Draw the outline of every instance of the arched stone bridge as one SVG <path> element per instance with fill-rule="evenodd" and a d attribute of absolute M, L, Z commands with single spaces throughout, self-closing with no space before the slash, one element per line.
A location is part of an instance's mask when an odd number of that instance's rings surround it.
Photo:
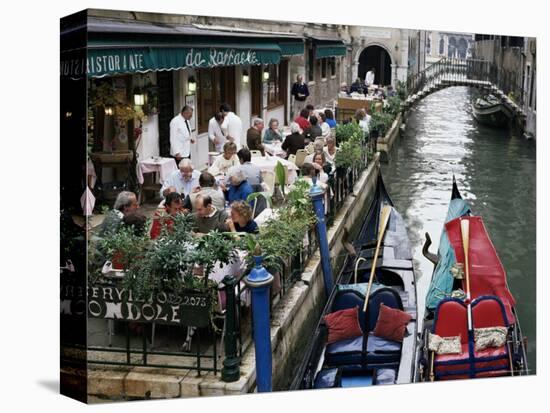
<path fill-rule="evenodd" d="M 467 86 L 482 89 L 496 96 L 519 118 L 525 118 L 521 103 L 522 93 L 513 82 L 503 82 L 510 76 L 504 76 L 500 69 L 491 62 L 482 60 L 443 58 L 422 71 L 407 78 L 406 84 L 408 96 L 402 107 L 405 111 L 409 109 L 417 102 L 429 95 L 444 88 L 455 86 Z M 513 95 L 517 94 L 513 101 L 500 87 Z M 519 106 L 515 101 L 520 102 Z"/>

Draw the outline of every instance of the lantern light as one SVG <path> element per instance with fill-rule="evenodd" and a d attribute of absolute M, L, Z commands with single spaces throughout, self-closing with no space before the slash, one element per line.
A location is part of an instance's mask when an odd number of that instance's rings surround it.
<path fill-rule="evenodd" d="M 263 72 L 263 78 L 265 81 L 269 80 L 270 76 L 269 69 L 267 68 L 265 68 Z"/>
<path fill-rule="evenodd" d="M 134 105 L 139 106 L 143 106 L 145 103 L 145 97 L 141 90 L 142 89 L 136 88 L 134 91 Z"/>
<path fill-rule="evenodd" d="M 242 82 L 245 83 L 249 83 L 249 75 L 247 71 L 245 70 L 244 69 L 242 76 Z"/>
<path fill-rule="evenodd" d="M 104 112 L 106 116 L 112 116 L 113 114 L 113 110 L 112 106 L 105 106 L 104 108 Z"/>
<path fill-rule="evenodd" d="M 188 80 L 188 91 L 191 92 L 195 92 L 196 90 L 197 84 L 195 79 L 192 75 Z"/>

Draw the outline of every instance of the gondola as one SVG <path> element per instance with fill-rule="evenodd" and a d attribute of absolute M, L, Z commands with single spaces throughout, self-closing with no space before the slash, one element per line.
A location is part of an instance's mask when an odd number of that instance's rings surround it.
<path fill-rule="evenodd" d="M 472 104 L 472 112 L 474 117 L 478 122 L 488 126 L 497 127 L 503 127 L 507 125 L 512 115 L 512 114 L 507 108 L 499 99 L 492 95 L 486 95 L 486 96 L 477 98 Z"/>
<path fill-rule="evenodd" d="M 402 217 L 395 209 L 379 173 L 374 197 L 358 235 L 352 245 L 348 245 L 349 253 L 327 301 L 313 335 L 306 348 L 304 357 L 298 366 L 291 385 L 291 389 L 313 389 L 339 387 L 351 387 L 412 382 L 415 368 L 415 346 L 417 342 L 417 326 L 416 287 L 410 243 Z M 329 329 L 326 317 L 339 311 L 357 307 L 361 335 L 328 343 Z M 401 316 L 405 315 L 402 330 L 402 342 L 374 335 L 374 330 L 381 314 L 388 311 L 382 304 Z M 370 291 L 367 310 L 363 312 L 366 292 Z M 371 278 L 371 268 L 375 261 L 375 270 Z M 375 279 L 368 290 L 370 279 Z M 375 253 L 379 244 L 377 259 Z"/>
<path fill-rule="evenodd" d="M 453 176 L 451 199 L 436 258 L 424 247 L 424 253 L 435 265 L 426 299 L 426 307 L 421 336 L 421 343 L 418 347 L 416 381 L 432 381 L 517 375 L 527 374 L 528 368 L 524 339 L 515 307 L 515 300 L 508 287 L 504 268 L 490 239 L 481 217 L 472 215 L 469 205 L 462 197 Z"/>

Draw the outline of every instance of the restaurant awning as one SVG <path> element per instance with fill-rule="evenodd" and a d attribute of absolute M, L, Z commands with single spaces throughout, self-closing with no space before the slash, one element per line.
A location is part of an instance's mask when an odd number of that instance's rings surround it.
<path fill-rule="evenodd" d="M 342 56 L 346 55 L 346 46 L 340 42 L 341 43 L 315 44 L 315 58 L 318 59 L 330 57 Z"/>
<path fill-rule="evenodd" d="M 127 21 L 89 17 L 87 26 L 88 38 L 87 58 L 84 66 L 89 77 L 101 77 L 109 75 L 129 73 L 141 73 L 160 70 L 176 70 L 186 68 L 195 68 L 244 65 L 278 64 L 282 57 L 305 53 L 302 35 L 280 32 L 274 33 L 218 26 L 194 25 L 180 26 L 147 22 Z M 61 62 L 68 73 L 74 67 L 74 63 Z M 62 53 L 62 61 L 66 54 Z"/>
<path fill-rule="evenodd" d="M 303 41 L 299 41 L 294 42 L 279 42 L 279 45 L 281 49 L 281 53 L 283 56 L 302 55 L 304 54 L 304 45 Z"/>
<path fill-rule="evenodd" d="M 120 73 L 142 73 L 159 70 L 176 70 L 186 68 L 195 68 L 244 65 L 275 64 L 280 63 L 281 49 L 278 44 L 256 43 L 224 43 L 158 44 L 151 43 L 147 44 L 130 44 L 126 45 L 118 44 L 109 46 L 105 45 L 90 44 L 88 49 L 87 62 L 87 76 L 98 77 Z"/>
<path fill-rule="evenodd" d="M 309 35 L 308 38 L 312 43 L 315 51 L 314 54 L 315 59 L 318 59 L 330 57 L 343 56 L 347 54 L 347 48 L 343 40 L 337 37 L 331 36 Z"/>

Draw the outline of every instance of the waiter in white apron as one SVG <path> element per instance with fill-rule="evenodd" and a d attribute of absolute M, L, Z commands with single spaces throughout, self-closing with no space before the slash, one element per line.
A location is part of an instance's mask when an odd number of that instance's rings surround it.
<path fill-rule="evenodd" d="M 187 105 L 182 108 L 181 112 L 172 119 L 170 123 L 170 154 L 174 157 L 177 166 L 182 159 L 186 158 L 190 159 L 190 154 L 191 144 L 195 144 L 195 140 L 192 135 L 190 123 L 190 120 L 193 114 L 193 108 Z"/>

